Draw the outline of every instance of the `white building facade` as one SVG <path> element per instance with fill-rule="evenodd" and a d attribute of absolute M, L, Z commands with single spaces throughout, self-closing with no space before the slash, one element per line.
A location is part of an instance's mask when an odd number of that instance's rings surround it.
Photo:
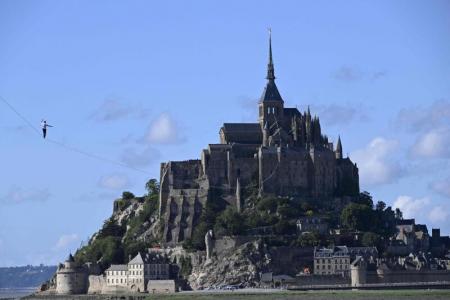
<path fill-rule="evenodd" d="M 314 275 L 339 275 L 348 276 L 350 269 L 350 254 L 348 248 L 345 246 L 338 246 L 331 248 L 314 248 Z"/>
<path fill-rule="evenodd" d="M 159 256 L 158 254 L 154 255 L 148 253 L 144 256 L 139 253 L 127 264 L 117 265 L 111 265 L 111 267 L 106 270 L 106 284 L 110 287 L 123 287 L 135 292 L 147 292 L 150 288 L 148 287 L 149 281 L 158 280 L 168 280 L 170 277 L 170 264 L 164 261 L 164 258 Z"/>

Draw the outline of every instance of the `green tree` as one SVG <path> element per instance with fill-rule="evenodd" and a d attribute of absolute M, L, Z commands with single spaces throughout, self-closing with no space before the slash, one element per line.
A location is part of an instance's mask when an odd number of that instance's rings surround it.
<path fill-rule="evenodd" d="M 379 211 L 383 211 L 386 207 L 386 203 L 382 201 L 378 201 L 375 207 L 376 210 Z"/>
<path fill-rule="evenodd" d="M 152 246 L 152 242 L 146 242 L 135 240 L 132 241 L 128 243 L 124 243 L 124 262 L 128 262 L 130 258 L 131 256 L 131 258 L 135 257 L 138 253 L 139 252 L 146 252 L 148 248 Z"/>
<path fill-rule="evenodd" d="M 148 195 L 158 195 L 159 193 L 160 186 L 157 180 L 155 179 L 151 179 L 146 183 L 145 187 L 148 193 Z"/>
<path fill-rule="evenodd" d="M 260 199 L 259 200 L 256 206 L 258 210 L 262 211 L 266 211 L 270 213 L 274 213 L 276 210 L 278 206 L 278 203 L 277 198 L 276 198 L 272 196 L 266 196 L 268 197 L 263 197 Z"/>
<path fill-rule="evenodd" d="M 362 237 L 362 242 L 363 246 L 370 247 L 377 247 L 380 245 L 381 239 L 380 235 L 377 234 L 373 232 L 365 232 Z"/>
<path fill-rule="evenodd" d="M 320 238 L 318 234 L 313 232 L 314 233 L 305 233 L 298 237 L 294 244 L 295 246 L 300 247 L 312 247 L 319 246 L 320 242 Z"/>
<path fill-rule="evenodd" d="M 244 220 L 241 215 L 241 214 L 237 212 L 235 208 L 229 206 L 217 217 L 214 229 L 217 235 L 237 235 L 241 234 L 244 230 Z"/>
<path fill-rule="evenodd" d="M 135 196 L 133 193 L 132 193 L 128 191 L 124 191 L 122 194 L 122 199 L 126 200 L 130 200 L 136 197 Z"/>
<path fill-rule="evenodd" d="M 361 193 L 360 193 L 358 197 L 355 202 L 359 204 L 365 205 L 370 207 L 371 209 L 373 206 L 373 199 L 369 192 L 365 191 Z"/>
<path fill-rule="evenodd" d="M 370 229 L 374 221 L 374 216 L 371 207 L 367 206 L 368 205 L 354 203 L 350 203 L 342 210 L 341 217 L 341 222 L 343 226 L 349 229 L 353 230 L 366 231 Z"/>
<path fill-rule="evenodd" d="M 125 228 L 119 225 L 112 219 L 107 219 L 104 223 L 104 224 L 97 237 L 98 238 L 105 238 L 109 236 L 120 237 L 122 237 L 125 232 Z"/>
<path fill-rule="evenodd" d="M 202 251 L 206 249 L 205 244 L 205 235 L 208 230 L 211 229 L 206 222 L 200 222 L 194 229 L 192 235 L 192 237 L 187 239 L 183 242 L 183 248 L 184 248 L 189 251 L 198 250 Z"/>
<path fill-rule="evenodd" d="M 399 208 L 396 208 L 395 211 L 395 217 L 398 221 L 399 220 L 403 219 L 403 214 Z"/>
<path fill-rule="evenodd" d="M 181 256 L 180 259 L 180 274 L 183 278 L 187 279 L 188 277 L 192 272 L 192 264 L 191 259 L 188 255 L 188 257 Z"/>
<path fill-rule="evenodd" d="M 286 220 L 282 219 L 275 224 L 274 229 L 275 233 L 281 235 L 291 235 L 296 233 L 296 225 Z"/>

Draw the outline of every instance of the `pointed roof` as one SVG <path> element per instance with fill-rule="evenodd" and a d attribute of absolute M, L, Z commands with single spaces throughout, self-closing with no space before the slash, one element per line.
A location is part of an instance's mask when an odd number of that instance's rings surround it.
<path fill-rule="evenodd" d="M 283 100 L 280 94 L 274 81 L 273 80 L 269 80 L 267 83 L 262 95 L 260 99 L 260 101 L 279 101 L 283 102 Z"/>
<path fill-rule="evenodd" d="M 275 80 L 274 68 L 272 54 L 271 37 L 271 30 L 269 27 L 269 57 L 267 74 L 266 79 L 271 80 Z"/>
<path fill-rule="evenodd" d="M 337 147 L 336 145 L 336 151 L 342 153 L 342 145 L 340 137 L 340 134 L 338 137 Z"/>
<path fill-rule="evenodd" d="M 69 262 L 74 262 L 74 258 L 72 254 L 70 253 L 66 261 Z"/>
<path fill-rule="evenodd" d="M 275 78 L 273 60 L 272 54 L 271 37 L 271 31 L 269 28 L 269 60 L 267 70 L 267 74 L 266 79 L 268 80 L 266 86 L 260 99 L 260 101 L 264 102 L 265 101 L 279 101 L 283 102 L 283 100 L 281 96 L 275 83 Z"/>
<path fill-rule="evenodd" d="M 127 264 L 143 264 L 144 262 L 140 252 Z"/>

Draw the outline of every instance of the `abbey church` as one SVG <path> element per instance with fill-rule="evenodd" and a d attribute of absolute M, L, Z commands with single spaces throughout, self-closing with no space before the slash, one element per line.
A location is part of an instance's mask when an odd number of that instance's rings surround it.
<path fill-rule="evenodd" d="M 256 123 L 226 123 L 219 129 L 220 143 L 210 144 L 201 153 L 201 159 L 182 161 L 172 161 L 161 164 L 160 179 L 160 216 L 164 224 L 164 240 L 169 244 L 176 244 L 191 237 L 193 229 L 198 223 L 203 209 L 208 201 L 217 201 L 217 196 L 240 211 L 244 203 L 243 191 L 248 187 L 255 187 L 260 195 L 271 194 L 279 196 L 300 197 L 314 199 L 333 199 L 356 196 L 359 192 L 359 183 L 358 168 L 348 157 L 344 158 L 340 137 L 335 146 L 322 132 L 319 118 L 311 115 L 310 110 L 302 113 L 296 108 L 286 108 L 275 82 L 275 73 L 272 55 L 271 37 L 269 43 L 269 59 L 267 69 L 267 82 L 258 104 L 259 118 Z"/>

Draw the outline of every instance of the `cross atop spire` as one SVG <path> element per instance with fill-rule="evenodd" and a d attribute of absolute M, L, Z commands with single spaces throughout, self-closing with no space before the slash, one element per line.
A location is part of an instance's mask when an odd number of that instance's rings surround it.
<path fill-rule="evenodd" d="M 271 37 L 271 28 L 268 29 L 269 33 L 269 60 L 268 64 L 267 75 L 266 80 L 267 78 L 270 82 L 271 81 L 275 80 L 274 69 L 272 54 Z"/>
<path fill-rule="evenodd" d="M 260 100 L 261 102 L 268 101 L 278 101 L 283 102 L 283 100 L 279 92 L 275 83 L 274 67 L 273 62 L 272 54 L 271 37 L 271 30 L 269 27 L 269 57 L 266 80 L 267 79 L 267 83 Z"/>

